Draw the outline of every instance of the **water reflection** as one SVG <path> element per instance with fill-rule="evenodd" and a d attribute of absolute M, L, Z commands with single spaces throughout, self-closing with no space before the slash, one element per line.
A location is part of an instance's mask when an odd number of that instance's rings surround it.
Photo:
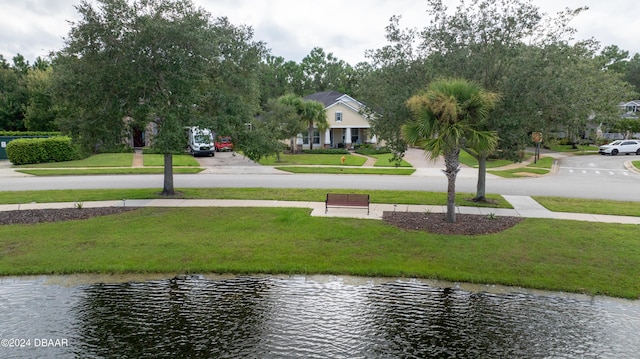
<path fill-rule="evenodd" d="M 489 286 L 478 292 L 453 285 L 440 285 L 414 280 L 370 279 L 342 277 L 231 277 L 178 276 L 172 279 L 159 279 L 118 283 L 78 284 L 69 287 L 47 284 L 47 278 L 17 279 L 0 279 L 0 339 L 12 337 L 67 338 L 70 345 L 66 347 L 0 348 L 0 357 L 19 358 L 41 357 L 118 358 L 412 358 L 437 357 L 441 358 L 510 357 L 614 358 L 633 357 L 640 351 L 640 302 L 547 293 L 493 291 Z"/>

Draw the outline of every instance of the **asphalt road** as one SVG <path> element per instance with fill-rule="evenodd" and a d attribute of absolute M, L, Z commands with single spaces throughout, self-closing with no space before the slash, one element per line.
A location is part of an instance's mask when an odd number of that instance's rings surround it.
<path fill-rule="evenodd" d="M 175 188 L 256 187 L 283 188 L 321 188 L 411 190 L 444 192 L 447 188 L 446 178 L 442 174 L 438 163 L 417 167 L 416 175 L 408 176 L 298 174 L 291 174 L 248 163 L 243 163 L 244 159 L 240 158 L 238 160 L 223 166 L 210 165 L 205 172 L 197 175 L 174 175 L 174 184 Z M 640 159 L 636 156 L 584 156 L 562 158 L 557 173 L 541 177 L 508 179 L 487 175 L 486 193 L 506 195 L 536 195 L 565 197 L 640 201 L 640 174 L 624 168 L 624 162 Z M 5 166 L 0 166 L 0 191 L 61 189 L 138 188 L 163 188 L 163 175 L 72 176 L 56 177 L 27 177 L 9 173 Z M 459 174 L 456 184 L 456 191 L 475 193 L 477 182 L 477 169 L 463 168 Z M 215 155 L 219 160 L 223 156 Z"/>

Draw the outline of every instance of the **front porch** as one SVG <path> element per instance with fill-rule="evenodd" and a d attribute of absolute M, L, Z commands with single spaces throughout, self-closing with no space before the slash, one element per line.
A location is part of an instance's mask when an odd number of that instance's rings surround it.
<path fill-rule="evenodd" d="M 370 128 L 356 128 L 346 127 L 344 128 L 330 128 L 321 133 L 316 128 L 312 140 L 313 148 L 339 148 L 352 149 L 356 146 L 362 144 L 368 144 L 377 145 L 377 140 L 376 136 L 372 134 Z M 309 143 L 309 138 L 307 133 L 297 135 L 297 149 L 308 149 L 311 147 Z"/>

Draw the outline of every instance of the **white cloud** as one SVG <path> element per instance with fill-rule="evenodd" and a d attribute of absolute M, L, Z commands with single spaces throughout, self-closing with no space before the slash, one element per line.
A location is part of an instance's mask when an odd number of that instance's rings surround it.
<path fill-rule="evenodd" d="M 427 25 L 426 2 L 422 0 L 249 0 L 194 0 L 195 4 L 204 8 L 216 17 L 225 16 L 234 24 L 252 26 L 255 32 L 254 39 L 265 42 L 274 55 L 283 57 L 288 60 L 300 61 L 314 47 L 320 47 L 341 59 L 354 64 L 365 59 L 364 54 L 366 50 L 380 48 L 386 44 L 385 30 L 391 15 L 402 15 L 402 26 L 422 28 Z M 46 56 L 49 51 L 60 49 L 69 30 L 68 20 L 76 20 L 78 15 L 73 5 L 79 4 L 79 0 L 0 0 L 0 53 L 9 59 L 19 52 L 32 62 L 37 56 Z M 640 3 L 636 0 L 610 0 L 606 2 L 599 0 L 532 0 L 533 4 L 540 6 L 543 11 L 553 14 L 568 7 L 575 8 L 586 5 L 591 9 L 580 15 L 570 24 L 579 29 L 577 39 L 597 38 L 603 45 L 614 44 L 632 53 L 640 53 L 640 44 L 635 37 L 640 25 Z M 458 0 L 444 0 L 452 9 L 458 4 Z"/>

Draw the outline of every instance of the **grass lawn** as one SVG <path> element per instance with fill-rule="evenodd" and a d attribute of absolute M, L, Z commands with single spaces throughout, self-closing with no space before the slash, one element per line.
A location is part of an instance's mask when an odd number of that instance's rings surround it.
<path fill-rule="evenodd" d="M 636 169 L 640 170 L 640 161 L 632 161 L 632 164 Z"/>
<path fill-rule="evenodd" d="M 287 188 L 177 188 L 178 194 L 172 198 L 201 199 L 244 199 L 323 202 L 327 193 L 365 193 L 370 195 L 372 203 L 432 205 L 447 205 L 447 194 L 442 192 L 371 190 L 310 189 Z M 60 190 L 0 192 L 0 204 L 6 204 L 62 202 L 82 202 L 108 200 L 168 198 L 159 194 L 161 188 L 148 188 L 146 189 L 103 189 L 81 190 Z M 495 208 L 513 208 L 500 195 L 488 194 L 487 198 L 493 200 L 495 204 L 481 204 L 466 200 L 474 197 L 474 193 L 456 193 L 456 203 L 461 206 L 481 206 Z"/>
<path fill-rule="evenodd" d="M 466 152 L 467 151 L 462 150 L 459 157 L 460 163 L 473 168 L 478 168 L 478 161 L 472 156 Z M 494 168 L 501 167 L 513 164 L 514 162 L 509 160 L 495 159 L 488 159 L 487 162 L 487 168 Z"/>
<path fill-rule="evenodd" d="M 173 167 L 188 166 L 192 166 L 196 167 L 200 165 L 197 160 L 193 156 L 189 155 L 173 155 Z M 144 166 L 164 166 L 164 155 L 160 154 L 144 154 L 143 157 Z"/>
<path fill-rule="evenodd" d="M 82 168 L 75 169 L 71 168 L 49 169 L 33 169 L 15 170 L 18 172 L 38 176 L 58 176 L 71 175 L 75 176 L 82 175 L 116 175 L 139 174 L 162 174 L 164 170 L 162 167 L 136 168 L 129 167 L 127 168 L 123 167 L 123 168 Z M 174 174 L 195 174 L 201 172 L 204 168 L 184 167 L 174 167 L 173 170 Z"/>
<path fill-rule="evenodd" d="M 376 220 L 310 217 L 307 209 L 275 208 L 218 208 L 210 210 L 199 208 L 143 208 L 129 213 L 67 222 L 0 226 L 0 275 L 85 273 L 147 273 L 151 272 L 208 273 L 338 274 L 368 276 L 429 278 L 463 282 L 500 284 L 542 289 L 605 295 L 637 299 L 640 295 L 640 239 L 635 225 L 591 223 L 545 219 L 526 219 L 515 227 L 497 234 L 478 236 L 438 235 L 415 231 L 405 231 Z"/>
<path fill-rule="evenodd" d="M 133 153 L 106 153 L 102 154 L 97 154 L 81 160 L 60 162 L 45 163 L 16 166 L 18 168 L 67 168 L 90 167 L 131 167 L 133 160 Z"/>
<path fill-rule="evenodd" d="M 532 163 L 524 167 L 520 167 L 506 170 L 494 171 L 488 171 L 488 173 L 494 174 L 506 178 L 513 178 L 524 177 L 530 175 L 543 175 L 549 173 L 554 161 L 554 159 L 550 157 L 543 157 L 538 160 L 536 164 Z"/>
<path fill-rule="evenodd" d="M 612 215 L 635 216 L 640 217 L 640 203 L 628 201 L 591 200 L 566 198 L 539 196 L 532 197 L 546 208 L 552 211 L 562 212 L 585 213 Z"/>
<path fill-rule="evenodd" d="M 374 155 L 369 155 L 367 156 L 372 157 L 378 159 L 374 165 L 376 167 L 395 167 L 395 162 L 390 162 L 391 157 L 392 159 L 392 154 L 378 154 Z M 399 166 L 400 167 L 412 167 L 411 164 L 404 160 L 402 160 Z"/>
<path fill-rule="evenodd" d="M 270 166 L 308 165 L 342 165 L 341 161 L 341 157 L 345 156 L 345 161 L 344 165 L 349 166 L 361 166 L 366 162 L 366 158 L 347 154 L 344 155 L 340 154 L 281 154 L 279 163 L 275 156 L 263 158 L 259 161 L 260 164 Z"/>
<path fill-rule="evenodd" d="M 343 167 L 310 167 L 288 166 L 281 167 L 275 167 L 276 169 L 293 173 L 307 173 L 340 174 L 362 174 L 385 175 L 410 175 L 414 173 L 416 169 L 398 168 L 365 168 Z"/>
<path fill-rule="evenodd" d="M 562 152 L 571 153 L 575 155 L 586 155 L 597 154 L 599 147 L 597 146 L 585 146 L 579 145 L 575 148 L 571 145 L 544 144 L 552 151 L 557 152 Z"/>

